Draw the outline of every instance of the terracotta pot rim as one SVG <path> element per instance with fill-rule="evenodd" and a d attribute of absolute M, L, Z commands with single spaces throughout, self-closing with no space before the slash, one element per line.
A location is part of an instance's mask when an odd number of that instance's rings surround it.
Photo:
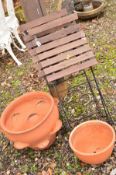
<path fill-rule="evenodd" d="M 102 4 L 97 8 L 90 11 L 89 13 L 91 14 L 92 13 L 99 10 L 100 9 L 105 7 L 106 5 L 106 3 L 101 0 L 93 0 L 93 2 L 98 2 Z M 84 11 L 83 12 L 79 11 L 75 11 L 79 14 L 87 14 L 88 12 Z"/>
<path fill-rule="evenodd" d="M 112 146 L 115 142 L 116 137 L 115 132 L 112 126 L 111 126 L 107 123 L 103 121 L 97 120 L 90 120 L 85 122 L 84 122 L 80 124 L 72 130 L 72 131 L 69 137 L 69 144 L 72 150 L 76 153 L 81 155 L 88 156 L 98 155 L 105 152 L 106 151 Z M 113 134 L 113 137 L 111 143 L 105 148 L 97 153 L 86 153 L 79 151 L 76 149 L 74 147 L 71 140 L 72 140 L 73 135 L 76 130 L 82 126 L 86 124 L 95 123 L 97 122 L 98 124 L 98 122 L 105 125 L 109 127 Z"/>
<path fill-rule="evenodd" d="M 35 92 L 27 92 L 27 93 L 23 95 L 18 97 L 8 105 L 8 106 L 3 112 L 0 119 L 0 123 L 2 130 L 10 134 L 16 134 L 14 135 L 24 134 L 33 130 L 39 126 L 43 124 L 48 117 L 49 115 L 52 111 L 54 103 L 55 103 L 54 100 L 50 94 L 46 92 L 38 91 L 39 92 L 33 91 Z M 37 94 L 37 95 L 40 94 L 40 93 L 44 95 L 45 95 L 51 99 L 51 106 L 48 112 L 43 119 L 44 120 L 42 120 L 33 127 L 32 128 L 21 131 L 18 131 L 16 132 L 8 130 L 4 124 L 4 121 L 6 117 L 4 117 L 8 111 L 16 102 L 17 101 L 22 98 L 27 97 L 27 96 Z"/>
<path fill-rule="evenodd" d="M 100 0 L 94 0 L 94 2 L 100 2 L 101 4 L 99 7 L 88 12 L 89 11 L 83 11 L 83 12 L 78 10 L 76 11 L 80 19 L 81 18 L 85 18 L 83 17 L 88 18 L 92 17 L 92 15 L 95 16 L 99 13 L 101 13 L 106 6 L 107 5 L 106 2 L 104 2 Z"/>

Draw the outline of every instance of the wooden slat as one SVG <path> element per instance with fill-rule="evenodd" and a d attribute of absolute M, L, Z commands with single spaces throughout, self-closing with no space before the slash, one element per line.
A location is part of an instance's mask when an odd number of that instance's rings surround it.
<path fill-rule="evenodd" d="M 78 19 L 77 14 L 78 13 L 74 13 L 74 14 L 69 15 L 55 20 L 48 23 L 42 25 L 38 27 L 36 27 L 32 29 L 28 30 L 29 35 L 41 34 L 42 33 L 50 31 L 52 29 L 53 31 L 53 28 L 59 27 L 69 23 Z"/>
<path fill-rule="evenodd" d="M 36 49 L 31 50 L 31 55 L 33 55 L 31 56 L 36 55 L 42 52 L 52 49 L 57 47 L 68 43 L 84 37 L 85 37 L 85 35 L 83 31 L 82 31 L 75 33 L 71 35 L 65 37 L 58 40 L 56 40 L 47 44 L 43 45 L 40 47 L 34 48 Z"/>
<path fill-rule="evenodd" d="M 78 32 L 80 29 L 80 24 L 75 24 L 77 23 L 73 24 L 67 27 L 68 28 L 63 28 L 60 30 L 47 35 L 39 38 L 39 40 L 42 44 L 46 44 L 44 43 L 52 41 L 59 39 L 75 32 Z M 36 46 L 35 41 L 32 41 L 28 43 L 27 44 L 28 49 L 30 49 L 30 48 L 35 46 L 35 44 Z M 28 38 L 24 38 L 28 40 L 24 40 L 27 42 L 29 41 Z"/>
<path fill-rule="evenodd" d="M 64 60 L 64 61 L 57 64 L 44 69 L 44 70 L 45 75 L 49 75 L 48 74 L 56 72 L 62 70 L 62 69 L 66 69 L 66 68 L 81 62 L 84 61 L 88 61 L 86 60 L 90 59 L 94 57 L 93 51 L 92 53 L 91 51 L 80 55 L 76 57 L 74 57 L 68 60 Z"/>
<path fill-rule="evenodd" d="M 91 49 L 88 44 L 85 45 L 80 47 L 73 50 L 68 51 L 58 55 L 55 57 L 53 57 L 44 61 L 41 62 L 42 68 L 49 66 L 50 66 L 59 62 L 61 62 L 65 60 L 66 58 L 66 60 L 78 55 L 79 55 L 86 52 L 91 50 Z"/>
<path fill-rule="evenodd" d="M 56 18 L 52 16 L 51 20 L 47 21 L 44 21 L 44 23 L 38 22 L 37 26 L 37 28 L 35 23 L 34 29 L 31 25 L 31 27 L 28 31 L 28 36 L 25 37 L 25 40 L 30 53 L 31 53 L 33 62 L 35 62 L 39 67 L 39 71 L 41 74 L 41 76 L 46 77 L 48 82 L 51 82 L 72 74 L 88 68 L 96 64 L 97 64 L 97 62 L 92 51 L 88 44 L 83 31 L 79 31 L 81 30 L 79 25 L 72 23 L 77 19 L 77 15 L 76 13 L 74 14 L 61 16 L 57 18 Z M 42 45 L 39 47 L 37 47 L 34 38 L 35 34 Z"/>
<path fill-rule="evenodd" d="M 23 39 L 26 43 L 33 40 L 33 36 L 27 35 L 29 34 L 27 34 L 23 36 Z"/>
<path fill-rule="evenodd" d="M 82 38 L 82 39 L 77 40 L 71 43 L 69 43 L 67 44 L 54 49 L 43 53 L 41 54 L 39 54 L 39 60 L 44 60 L 45 59 L 56 55 L 69 50 L 80 46 L 86 44 L 87 42 L 86 38 Z M 38 62 L 38 57 L 37 60 Z"/>
<path fill-rule="evenodd" d="M 48 82 L 51 82 L 59 79 L 63 77 L 65 77 L 72 74 L 76 73 L 80 71 L 88 68 L 97 64 L 97 63 L 96 59 L 91 59 L 93 60 L 90 60 L 81 64 L 74 65 L 68 68 L 56 73 L 49 75 L 46 77 Z"/>
<path fill-rule="evenodd" d="M 25 24 L 22 24 L 20 27 L 20 31 L 24 32 L 26 30 L 31 29 L 35 27 L 39 26 L 46 23 L 50 21 L 52 21 L 59 18 L 67 15 L 67 13 L 66 9 L 62 9 L 61 11 L 53 13 L 49 15 L 39 18 L 36 19 L 32 21 Z"/>

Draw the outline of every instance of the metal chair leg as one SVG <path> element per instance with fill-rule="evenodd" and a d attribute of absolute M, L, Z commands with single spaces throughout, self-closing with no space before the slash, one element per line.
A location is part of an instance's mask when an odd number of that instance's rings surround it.
<path fill-rule="evenodd" d="M 92 66 L 90 69 L 95 82 L 97 91 L 98 91 L 102 105 L 104 109 L 105 114 L 108 120 L 109 118 L 110 120 L 114 125 L 114 121 L 113 118 L 112 118 L 107 106 L 105 101 L 103 95 L 99 86 L 99 84 L 94 72 Z"/>
<path fill-rule="evenodd" d="M 98 113 L 98 117 L 102 116 L 101 115 L 101 112 L 98 100 L 97 99 L 95 94 L 90 80 L 86 73 L 85 69 L 84 71 L 83 71 L 86 78 L 86 80 L 89 86 L 90 91 L 93 97 L 93 99 L 96 105 L 96 110 Z"/>
<path fill-rule="evenodd" d="M 67 117 L 67 114 L 65 110 L 65 105 L 64 107 L 63 102 L 60 96 L 59 97 L 59 93 L 54 83 L 53 85 L 52 85 L 56 93 L 59 100 L 59 105 L 61 113 L 63 116 L 66 122 L 65 130 L 66 129 L 67 130 L 68 129 L 72 129 L 72 128 L 69 121 Z M 49 89 L 50 91 L 50 86 L 47 82 Z"/>

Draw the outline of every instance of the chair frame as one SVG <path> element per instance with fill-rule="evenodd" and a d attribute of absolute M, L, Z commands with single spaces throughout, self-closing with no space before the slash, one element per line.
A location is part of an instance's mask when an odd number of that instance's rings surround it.
<path fill-rule="evenodd" d="M 63 47 L 60 55 L 60 51 L 61 47 L 59 47 L 61 41 L 59 36 L 61 35 L 61 38 L 66 36 L 64 34 L 66 31 L 66 26 L 69 26 L 73 24 L 76 24 L 77 16 L 72 14 L 68 16 L 66 11 L 65 10 L 61 10 L 61 11 L 35 20 L 21 26 L 21 32 L 22 30 L 25 34 L 24 41 L 25 39 L 26 44 L 33 61 L 36 65 L 37 69 L 39 72 L 40 78 L 42 77 L 45 79 L 50 91 L 51 83 L 57 94 L 57 96 L 60 100 L 60 106 L 63 112 L 63 116 L 66 117 L 67 124 L 70 128 L 70 123 L 67 117 L 65 109 L 63 104 L 64 100 L 60 97 L 56 87 L 58 78 L 65 78 L 65 77 L 70 75 L 72 77 L 76 76 L 81 71 L 86 79 L 86 81 L 88 85 L 93 98 L 96 105 L 96 109 L 101 117 L 103 114 L 98 101 L 90 80 L 89 76 L 87 75 L 86 70 L 85 68 L 76 69 L 76 66 L 73 66 L 75 70 L 66 68 L 66 65 L 61 64 L 57 63 L 55 67 L 53 62 L 52 63 L 53 58 L 56 58 L 62 61 L 61 58 L 63 50 Z M 89 61 L 86 57 L 85 59 L 85 63 L 87 59 L 87 67 L 90 71 L 92 75 L 94 83 L 95 83 L 96 89 L 99 95 L 103 110 L 104 110 L 105 116 L 107 121 L 113 124 L 114 124 L 114 121 L 109 111 L 102 93 L 97 79 L 94 72 L 93 67 L 97 62 L 93 57 L 93 63 Z M 38 48 L 35 39 L 37 40 L 38 39 L 42 45 Z M 72 65 L 71 61 L 70 64 L 66 59 L 65 63 L 69 66 L 72 66 Z M 78 24 L 76 25 L 75 25 L 78 29 L 82 31 Z M 52 41 L 51 42 L 53 36 L 57 40 Z M 65 73 L 63 75 L 63 73 L 62 69 L 66 69 Z M 58 46 L 59 51 L 57 52 L 56 48 L 54 47 Z M 50 64 L 48 61 L 46 62 L 47 59 L 51 59 Z M 69 38 L 69 32 L 67 38 L 68 40 Z M 54 55 L 56 55 L 59 54 L 59 57 Z M 64 42 L 65 44 L 65 40 L 61 40 Z M 67 49 L 68 51 L 68 47 L 64 47 Z M 71 33 L 76 32 L 75 30 Z M 68 72 L 70 69 L 71 73 Z M 75 43 L 71 42 L 73 43 L 70 47 Z M 46 49 L 52 49 L 50 50 L 46 51 L 48 50 Z M 73 35 L 72 38 L 76 35 Z M 57 67 L 57 70 L 54 68 Z M 66 43 L 68 46 L 70 45 Z M 61 70 L 61 73 L 57 73 L 60 72 Z M 64 59 L 63 56 L 62 59 Z M 77 59 L 79 59 L 78 56 Z M 73 31 L 73 26 L 72 29 Z"/>

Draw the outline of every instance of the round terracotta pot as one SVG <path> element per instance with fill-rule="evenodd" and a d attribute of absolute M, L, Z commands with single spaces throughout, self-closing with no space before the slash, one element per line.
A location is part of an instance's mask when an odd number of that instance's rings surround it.
<path fill-rule="evenodd" d="M 58 105 L 58 101 L 57 100 L 52 98 L 52 96 L 47 93 L 43 92 L 30 92 L 18 98 L 17 99 L 10 103 L 3 113 L 1 117 L 0 122 L 1 129 L 6 136 L 9 140 L 14 142 L 14 147 L 18 149 L 22 149 L 26 147 L 30 147 L 36 149 L 45 149 L 49 147 L 54 141 L 55 140 L 56 132 L 61 128 L 62 124 L 62 123 L 59 119 L 59 113 L 57 105 Z"/>
<path fill-rule="evenodd" d="M 101 0 L 94 0 L 92 1 L 93 7 L 93 11 L 92 9 L 90 10 L 86 10 L 84 11 L 83 9 L 79 10 L 77 9 L 78 5 L 79 4 L 75 5 L 75 7 L 77 10 L 76 9 L 78 17 L 83 20 L 86 19 L 94 18 L 95 17 L 104 11 L 104 9 L 106 6 L 106 2 Z"/>
<path fill-rule="evenodd" d="M 91 120 L 93 121 L 88 121 L 83 123 L 79 125 L 72 131 L 70 135 L 69 142 L 71 148 L 74 152 L 77 157 L 82 161 L 89 164 L 98 164 L 102 163 L 107 160 L 110 156 L 113 150 L 115 141 L 115 132 L 111 126 L 105 122 L 97 120 Z"/>

